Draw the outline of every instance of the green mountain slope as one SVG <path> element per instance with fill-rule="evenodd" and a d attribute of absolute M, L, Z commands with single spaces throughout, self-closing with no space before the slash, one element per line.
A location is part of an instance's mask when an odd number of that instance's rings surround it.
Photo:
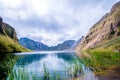
<path fill-rule="evenodd" d="M 7 24 L 2 21 L 2 18 L 0 18 L 0 53 L 12 53 L 19 52 L 30 51 L 25 48 L 19 45 L 17 36 L 16 32 L 14 28 Z"/>
<path fill-rule="evenodd" d="M 28 51 L 28 50 L 21 46 L 16 42 L 12 39 L 7 36 L 3 36 L 5 35 L 0 34 L 0 53 L 9 53 L 22 52 Z"/>
<path fill-rule="evenodd" d="M 120 52 L 120 36 L 117 37 L 110 40 L 108 40 L 100 44 L 94 48 L 93 49 L 105 50 L 109 51 Z"/>

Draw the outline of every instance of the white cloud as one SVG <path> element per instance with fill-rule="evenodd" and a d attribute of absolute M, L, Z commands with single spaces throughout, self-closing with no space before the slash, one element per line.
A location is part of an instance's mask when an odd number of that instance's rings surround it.
<path fill-rule="evenodd" d="M 22 3 L 22 1 L 20 0 L 9 0 L 11 1 L 5 0 L 0 0 L 0 2 L 3 6 L 1 7 L 10 8 L 8 7 L 13 8 L 15 8 L 21 5 Z"/>
<path fill-rule="evenodd" d="M 41 16 L 42 15 L 46 15 L 48 13 L 49 9 L 49 5 L 47 1 L 45 0 L 30 0 L 30 5 L 33 7 L 31 9 L 37 13 L 35 14 L 37 14 Z"/>
<path fill-rule="evenodd" d="M 81 36 L 86 34 L 91 26 L 95 23 L 107 12 L 109 12 L 110 9 L 115 2 L 120 1 L 118 0 L 110 0 L 112 1 L 106 0 L 100 0 L 102 1 L 93 0 L 89 1 L 89 0 L 49 0 L 9 0 L 11 1 L 5 0 L 0 0 L 0 16 L 2 16 L 6 22 L 13 26 L 17 31 L 19 39 L 21 37 L 28 37 L 35 40 L 40 41 L 49 45 L 55 45 L 58 43 L 68 39 L 79 39 Z"/>

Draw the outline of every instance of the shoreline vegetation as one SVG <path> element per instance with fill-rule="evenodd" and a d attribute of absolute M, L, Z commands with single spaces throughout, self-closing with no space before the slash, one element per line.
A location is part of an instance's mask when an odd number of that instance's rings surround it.
<path fill-rule="evenodd" d="M 113 49 L 112 47 L 110 51 L 110 46 L 115 48 L 116 46 L 112 44 L 111 46 L 110 44 L 108 48 L 104 49 L 105 48 L 101 49 L 103 47 L 96 47 L 95 49 L 91 49 L 84 51 L 83 52 L 80 56 L 80 61 L 83 61 L 81 62 L 85 64 L 83 65 L 90 67 L 93 72 L 95 73 L 96 77 L 97 77 L 101 80 L 111 80 L 111 79 L 115 80 L 119 80 L 120 78 L 119 76 L 120 72 L 119 73 L 120 69 L 119 71 L 120 67 L 120 52 L 118 52 L 118 50 L 113 50 Z M 6 56 L 3 61 L 4 62 L 0 62 L 1 63 L 3 63 L 0 66 L 0 68 L 2 75 L 0 75 L 0 78 L 4 80 L 6 80 L 7 77 L 12 75 L 10 74 L 16 61 L 19 57 L 13 56 L 15 55 L 10 55 L 9 58 L 6 54 Z M 49 78 L 49 72 L 46 72 L 50 70 L 47 70 L 45 67 L 45 76 L 47 73 L 47 77 L 46 75 L 45 78 Z M 73 61 L 72 63 L 76 64 L 75 65 L 75 71 L 78 71 L 78 67 L 79 68 L 81 67 L 79 66 Z M 56 79 L 60 80 L 59 79 L 59 74 L 56 73 Z M 21 74 L 20 75 L 24 78 L 26 77 L 23 75 L 21 75 L 22 73 L 24 74 L 24 71 L 21 71 Z M 77 72 L 76 72 L 72 74 L 74 74 L 74 76 L 75 76 Z M 109 44 L 104 44 L 104 46 L 108 45 Z M 15 74 L 11 74 L 15 76 L 17 75 Z M 11 77 L 9 78 L 13 78 L 15 77 Z M 116 41 L 119 42 L 119 41 L 120 40 Z M 77 79 L 77 78 L 78 77 L 74 78 Z M 34 79 L 34 74 L 33 77 Z M 19 75 L 18 78 L 20 77 Z M 118 39 L 117 37 L 116 39 Z M 116 48 L 118 49 L 118 47 Z M 114 41 L 115 43 L 115 40 Z M 108 49 L 109 48 L 109 51 Z M 71 68 L 72 70 L 72 67 Z"/>
<path fill-rule="evenodd" d="M 85 38 L 81 41 L 76 49 L 77 50 L 84 50 L 80 53 L 82 54 L 78 53 L 86 66 L 90 67 L 99 78 L 101 80 L 120 80 L 120 48 L 120 13 L 120 1 L 116 3 L 112 6 L 112 7 L 109 13 L 105 14 L 98 22 L 91 27 L 88 33 Z"/>
<path fill-rule="evenodd" d="M 83 63 L 85 64 L 83 65 L 90 67 L 91 70 L 95 73 L 96 77 L 100 79 L 101 80 L 119 80 L 120 78 L 119 76 L 120 72 L 120 52 L 119 52 L 115 50 L 113 50 L 113 48 L 111 48 L 111 51 L 110 48 L 109 47 L 114 47 L 112 46 L 116 47 L 114 42 L 114 46 L 113 44 L 111 45 L 107 48 L 105 49 L 100 49 L 103 47 L 96 47 L 95 49 L 91 49 L 84 51 L 83 52 L 80 56 L 79 61 Z M 0 62 L 1 63 L 3 63 L 0 66 L 0 71 L 5 74 L 0 75 L 0 78 L 4 80 L 9 77 L 9 79 L 8 80 L 16 78 L 16 73 L 14 74 L 11 74 L 12 70 L 13 72 L 13 73 L 16 71 L 13 71 L 13 67 L 16 62 L 16 60 L 20 57 L 17 57 L 13 55 L 9 55 L 9 58 L 6 54 L 6 58 L 4 58 L 4 62 Z M 77 69 L 81 69 L 81 66 L 78 66 L 76 62 L 73 60 L 72 64 L 73 63 L 75 64 L 74 68 L 76 72 L 75 72 L 72 74 L 76 77 L 74 78 L 72 79 L 79 79 L 79 76 L 76 76 L 77 71 L 80 71 Z M 26 75 L 28 74 L 23 70 L 19 72 L 22 73 L 18 75 L 17 76 L 17 80 L 19 80 L 20 77 L 25 78 L 29 78 L 29 75 Z M 44 67 L 44 76 L 45 74 L 44 78 L 49 78 L 50 76 L 49 69 L 48 71 L 46 67 Z M 55 73 L 56 79 L 61 80 L 58 78 L 60 78 L 59 74 Z M 31 74 L 34 79 L 33 80 L 35 79 L 35 76 Z M 74 69 L 73 68 L 72 65 L 70 70 Z M 24 74 L 28 77 L 26 77 L 23 75 L 22 74 Z M 104 44 L 105 47 L 108 44 Z M 15 77 L 10 77 L 11 75 Z M 117 37 L 116 39 L 118 39 Z M 107 49 L 109 48 L 109 50 Z M 115 40 L 114 41 L 115 43 Z M 119 40 L 118 41 L 119 43 Z"/>
<path fill-rule="evenodd" d="M 84 51 L 81 53 L 77 54 L 79 55 L 80 54 L 80 62 L 81 60 L 83 64 L 84 62 L 84 65 L 90 67 L 91 69 L 100 80 L 111 80 L 111 79 L 115 80 L 119 80 L 120 78 L 119 76 L 120 72 L 120 51 L 119 53 L 120 47 L 119 43 L 120 41 L 120 37 L 110 40 L 107 41 L 102 44 L 99 45 L 93 49 L 89 49 Z M 0 75 L 0 78 L 4 80 L 6 80 L 7 77 L 11 75 L 10 74 L 13 68 L 13 66 L 16 62 L 16 60 L 20 57 L 17 57 L 13 55 L 10 54 L 9 57 L 5 54 L 2 56 L 4 56 L 3 61 L 0 62 L 1 63 L 0 68 L 0 73 L 2 73 L 2 75 Z M 75 63 L 74 63 L 76 66 L 75 71 L 79 68 L 81 67 L 79 66 Z M 50 73 L 48 72 L 46 72 L 46 67 L 45 70 L 45 75 L 48 74 Z M 59 78 L 59 76 L 56 72 L 56 78 Z M 44 76 L 47 78 L 50 76 Z M 74 74 L 75 75 L 77 72 L 74 73 Z M 22 74 L 22 71 L 21 72 Z M 23 72 L 24 74 L 24 71 Z M 23 76 L 24 78 L 24 75 Z"/>
<path fill-rule="evenodd" d="M 84 62 L 84 64 L 88 66 L 92 69 L 96 76 L 97 77 L 101 80 L 119 80 L 120 78 L 119 76 L 120 72 L 120 52 L 116 52 L 104 51 L 95 51 L 91 50 L 93 51 L 89 51 L 89 53 L 91 56 L 89 59 L 88 57 L 86 58 L 87 57 L 82 58 Z"/>
<path fill-rule="evenodd" d="M 2 55 L 4 57 L 0 57 L 1 61 L 0 62 L 0 79 L 2 80 L 6 80 L 6 79 L 11 71 L 12 71 L 13 67 L 16 62 L 18 58 L 17 56 L 16 58 L 16 56 L 12 54 L 7 53 Z"/>
<path fill-rule="evenodd" d="M 81 55 L 79 52 L 78 56 L 80 54 L 80 57 L 85 65 L 90 67 L 94 72 L 97 77 L 101 80 L 119 80 L 120 78 L 119 76 L 120 72 L 120 43 L 119 45 L 120 41 L 120 36 L 111 40 L 106 41 L 103 43 L 92 49 L 88 49 L 81 52 L 83 53 Z"/>
<path fill-rule="evenodd" d="M 36 76 L 35 78 L 36 75 L 32 73 L 30 73 L 23 69 L 18 67 L 19 68 L 15 68 L 13 67 L 16 63 L 16 61 L 21 57 L 13 55 L 9 54 L 10 55 L 6 55 L 4 60 L 0 62 L 1 63 L 0 66 L 0 79 L 5 80 L 22 80 L 20 79 L 25 80 L 29 80 L 29 79 L 33 80 L 37 80 Z M 65 70 L 68 74 L 68 78 L 70 79 L 79 77 L 84 74 L 82 67 L 81 60 L 78 58 L 72 58 L 72 60 L 70 60 L 68 67 L 65 68 Z M 43 64 L 44 70 L 43 69 L 44 74 L 43 72 L 43 77 L 38 78 L 41 80 L 61 80 L 61 78 L 60 74 L 56 73 L 58 72 L 54 72 L 54 73 L 51 77 L 51 72 L 50 74 L 48 67 L 47 69 L 46 65 Z"/>
<path fill-rule="evenodd" d="M 119 43 L 120 41 L 120 37 L 110 40 L 107 41 L 93 49 L 86 50 L 81 53 L 78 54 L 78 55 L 80 54 L 80 61 L 83 61 L 81 62 L 85 64 L 83 65 L 90 67 L 91 69 L 100 80 L 111 80 L 111 79 L 115 80 L 119 80 L 120 78 L 119 76 L 120 72 L 120 51 L 119 53 L 120 47 Z M 2 56 L 4 56 L 3 61 L 0 62 L 1 63 L 0 68 L 0 73 L 2 73 L 2 75 L 0 75 L 0 78 L 4 80 L 7 80 L 4 78 L 8 78 L 6 77 L 10 76 L 11 70 L 13 69 L 13 65 L 17 62 L 15 61 L 20 57 L 17 57 L 13 55 L 10 54 L 9 57 L 5 54 Z M 79 66 L 75 63 L 74 63 L 76 66 L 75 71 L 79 68 L 81 67 Z M 46 67 L 45 70 L 45 75 L 48 74 L 50 73 L 46 72 Z M 56 72 L 56 77 L 59 78 L 59 76 Z M 50 76 L 46 76 L 47 78 Z M 75 72 L 74 75 L 76 74 Z M 24 78 L 24 75 L 23 76 Z"/>
<path fill-rule="evenodd" d="M 78 43 L 78 50 L 83 49 L 83 48 L 87 50 L 82 51 L 76 55 L 79 55 L 80 62 L 81 62 L 86 66 L 90 68 L 100 80 L 119 80 L 120 78 L 120 13 L 120 2 L 119 2 L 115 4 L 111 10 L 110 13 L 107 14 L 91 28 L 88 34 L 85 38 L 83 44 L 79 45 Z M 4 80 L 8 79 L 9 80 L 20 80 L 21 78 L 24 80 L 29 80 L 30 77 L 28 75 L 24 74 L 24 71 L 20 71 L 20 74 L 17 74 L 16 71 L 13 70 L 13 66 L 14 66 L 16 62 L 19 57 L 17 57 L 9 53 L 23 52 L 28 51 L 28 52 L 31 50 L 28 50 L 25 48 L 19 45 L 18 41 L 17 40 L 17 36 L 13 36 L 17 34 L 16 33 L 9 25 L 5 24 L 3 24 L 2 19 L 1 17 L 0 24 L 0 55 L 1 53 L 0 62 L 0 79 Z M 77 75 L 80 70 L 81 72 L 81 64 L 79 67 L 78 63 L 74 62 L 73 61 L 74 66 L 70 66 L 70 70 L 74 70 L 73 71 L 72 75 L 75 76 L 72 78 L 79 78 L 79 76 Z M 49 80 L 50 76 L 49 70 L 47 69 L 45 65 L 44 66 L 44 79 Z M 60 78 L 59 74 L 55 73 L 56 79 L 59 80 L 60 80 Z M 11 34 L 9 33 L 14 32 Z M 99 42 L 101 43 L 98 43 Z M 7 56 L 8 55 L 10 56 Z"/>

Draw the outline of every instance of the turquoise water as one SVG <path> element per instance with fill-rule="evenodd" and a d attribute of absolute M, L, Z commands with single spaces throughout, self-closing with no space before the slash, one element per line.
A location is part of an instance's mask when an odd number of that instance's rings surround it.
<path fill-rule="evenodd" d="M 17 60 L 17 62 L 14 66 L 13 71 L 15 71 L 15 73 L 19 76 L 24 73 L 27 78 L 25 79 L 34 80 L 57 80 L 55 79 L 62 80 L 68 80 L 74 78 L 78 78 L 78 80 L 98 80 L 94 75 L 91 70 L 87 67 L 84 66 L 84 65 L 78 57 L 76 56 L 74 51 L 40 51 L 42 52 L 37 52 L 21 53 L 17 53 L 14 55 L 19 56 L 21 57 Z M 19 80 L 23 80 L 21 79 L 23 78 L 19 79 Z"/>

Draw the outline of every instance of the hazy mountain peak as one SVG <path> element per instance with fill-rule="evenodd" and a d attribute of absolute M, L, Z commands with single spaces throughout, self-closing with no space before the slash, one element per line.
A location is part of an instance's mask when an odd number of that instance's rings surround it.
<path fill-rule="evenodd" d="M 46 50 L 62 50 L 71 49 L 75 42 L 75 40 L 67 40 L 62 43 L 59 44 L 55 46 L 52 46 L 50 47 L 45 44 L 41 43 L 43 42 L 38 42 L 28 38 L 24 37 L 25 38 L 20 38 L 19 41 L 20 44 L 25 47 L 29 49 L 34 50 L 40 51 L 43 50 L 41 51 Z"/>

